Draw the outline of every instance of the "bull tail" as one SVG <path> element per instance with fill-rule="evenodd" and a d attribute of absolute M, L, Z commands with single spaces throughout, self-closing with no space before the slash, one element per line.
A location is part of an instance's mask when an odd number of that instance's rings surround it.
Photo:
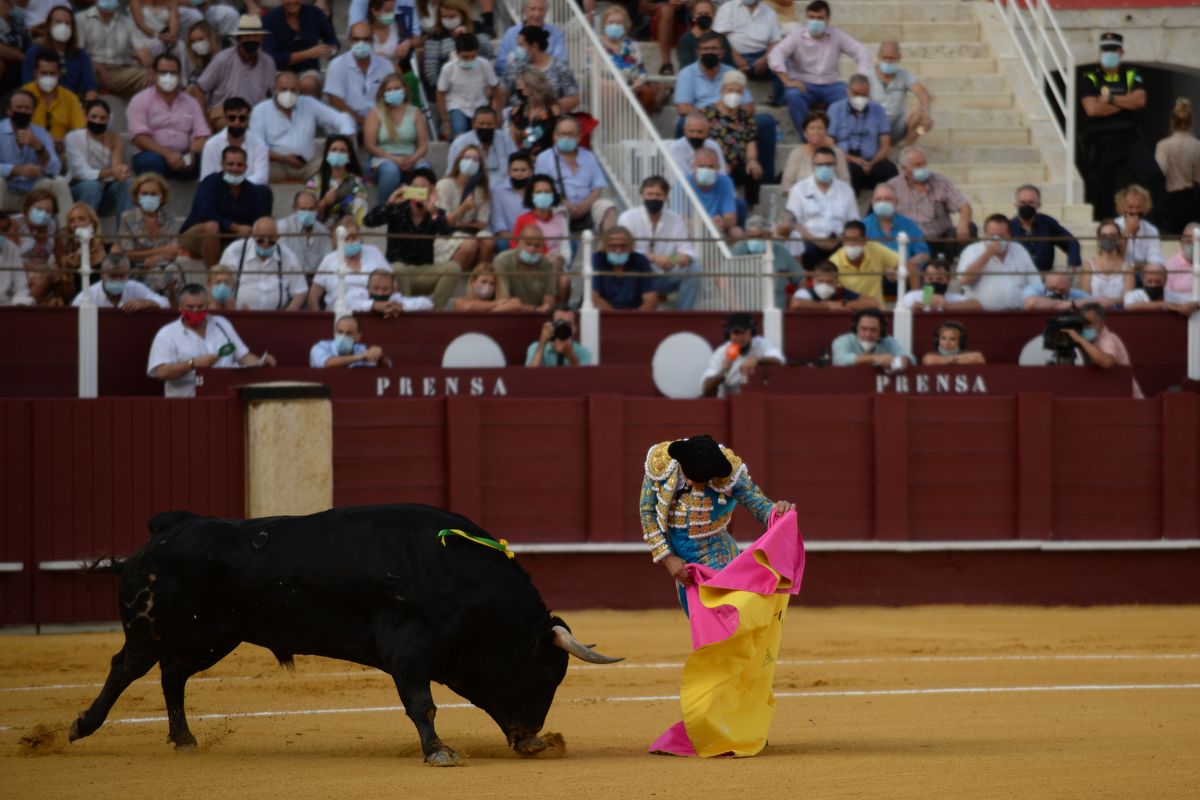
<path fill-rule="evenodd" d="M 126 560 L 110 555 L 104 555 L 92 561 L 84 561 L 82 567 L 82 573 L 86 575 L 99 575 L 103 574 L 114 575 L 119 575 L 121 572 Z"/>

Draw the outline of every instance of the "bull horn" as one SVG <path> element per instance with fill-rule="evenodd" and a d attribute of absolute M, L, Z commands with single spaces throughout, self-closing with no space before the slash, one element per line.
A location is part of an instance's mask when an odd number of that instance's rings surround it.
<path fill-rule="evenodd" d="M 609 657 L 598 653 L 580 642 L 564 627 L 556 624 L 552 629 L 554 636 L 554 644 L 580 659 L 591 663 L 602 664 L 609 664 L 623 661 L 624 657 Z"/>

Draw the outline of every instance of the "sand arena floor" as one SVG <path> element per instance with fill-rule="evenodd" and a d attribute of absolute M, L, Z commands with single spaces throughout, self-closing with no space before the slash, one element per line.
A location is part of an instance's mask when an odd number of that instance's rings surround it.
<path fill-rule="evenodd" d="M 414 728 L 402 713 L 389 677 L 340 662 L 298 657 L 295 673 L 282 671 L 265 650 L 246 645 L 189 684 L 188 713 L 201 749 L 193 755 L 176 754 L 166 742 L 165 711 L 155 669 L 124 694 L 104 727 L 87 740 L 66 744 L 66 726 L 93 698 L 122 637 L 116 633 L 0 637 L 0 798 L 381 798 L 685 797 L 834 797 L 1195 798 L 1200 790 L 1200 608 L 1053 609 L 930 607 L 909 609 L 791 609 L 776 679 L 778 706 L 768 749 L 755 759 L 700 761 L 647 755 L 644 748 L 661 730 L 678 719 L 677 682 L 689 642 L 684 620 L 678 612 L 577 612 L 566 616 L 582 639 L 629 660 L 615 667 L 572 664 L 546 725 L 566 737 L 565 759 L 523 759 L 509 750 L 491 720 L 441 687 L 435 688 L 441 737 L 468 757 L 464 769 L 439 770 L 423 766 Z"/>

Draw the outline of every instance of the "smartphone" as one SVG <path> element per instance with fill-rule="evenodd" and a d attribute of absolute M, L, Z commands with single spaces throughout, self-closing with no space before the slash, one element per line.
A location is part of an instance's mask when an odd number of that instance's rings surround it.
<path fill-rule="evenodd" d="M 402 197 L 406 200 L 426 201 L 428 199 L 429 191 L 428 187 L 407 186 L 404 190 Z"/>
<path fill-rule="evenodd" d="M 928 306 L 930 303 L 934 294 L 934 287 L 931 285 L 925 285 L 922 290 L 922 305 Z"/>

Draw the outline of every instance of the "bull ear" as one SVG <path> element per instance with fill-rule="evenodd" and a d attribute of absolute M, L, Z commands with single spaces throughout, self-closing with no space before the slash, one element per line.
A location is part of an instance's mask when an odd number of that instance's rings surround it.
<path fill-rule="evenodd" d="M 554 636 L 554 644 L 576 657 L 588 662 L 599 664 L 609 664 L 623 661 L 624 657 L 609 657 L 596 652 L 589 647 L 579 642 L 564 625 L 554 625 L 551 630 Z"/>

